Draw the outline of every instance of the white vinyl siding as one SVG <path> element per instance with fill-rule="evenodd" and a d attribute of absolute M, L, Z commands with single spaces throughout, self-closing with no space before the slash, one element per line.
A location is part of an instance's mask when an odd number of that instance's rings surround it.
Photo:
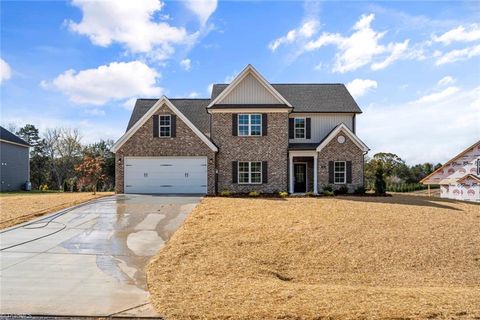
<path fill-rule="evenodd" d="M 349 113 L 343 114 L 340 113 L 336 114 L 332 113 L 324 114 L 309 113 L 296 114 L 294 113 L 290 115 L 290 118 L 311 118 L 311 139 L 299 138 L 289 139 L 289 143 L 316 143 L 321 141 L 337 126 L 343 122 L 349 129 L 353 131 L 353 114 Z"/>
<path fill-rule="evenodd" d="M 220 104 L 278 104 L 282 103 L 275 97 L 253 76 L 249 74 L 225 97 L 221 100 L 216 103 Z"/>

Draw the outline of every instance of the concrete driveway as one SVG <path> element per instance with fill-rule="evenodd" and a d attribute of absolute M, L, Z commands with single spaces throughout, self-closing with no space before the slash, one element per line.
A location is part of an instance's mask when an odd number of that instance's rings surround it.
<path fill-rule="evenodd" d="M 97 200 L 91 203 L 60 214 L 43 217 L 33 224 L 25 224 L 20 227 L 3 230 L 0 236 L 0 314 L 6 314 L 89 316 L 158 316 L 150 306 L 144 269 L 149 260 L 164 244 L 168 240 L 202 197 L 159 196 L 139 195 L 119 195 Z"/>

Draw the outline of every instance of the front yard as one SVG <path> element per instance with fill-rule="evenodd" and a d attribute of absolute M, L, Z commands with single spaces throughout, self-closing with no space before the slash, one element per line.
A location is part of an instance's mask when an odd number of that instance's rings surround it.
<path fill-rule="evenodd" d="M 417 196 L 396 195 L 386 198 L 354 197 L 266 199 L 226 198 L 205 198 L 148 267 L 148 283 L 155 309 L 170 319 L 205 318 L 281 319 L 360 318 L 427 318 L 431 319 L 454 318 L 465 319 L 480 318 L 480 205 Z"/>
<path fill-rule="evenodd" d="M 47 192 L 43 193 L 37 192 L 18 192 L 14 193 L 0 193 L 0 229 L 6 228 L 17 224 L 25 222 L 45 214 L 53 212 L 94 199 L 114 194 L 112 192 L 98 192 L 95 196 L 90 192 L 65 193 L 61 192 Z"/>

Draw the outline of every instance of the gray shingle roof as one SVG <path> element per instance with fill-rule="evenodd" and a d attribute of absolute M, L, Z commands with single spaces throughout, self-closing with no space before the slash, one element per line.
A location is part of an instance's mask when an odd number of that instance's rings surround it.
<path fill-rule="evenodd" d="M 27 142 L 22 139 L 9 131 L 6 129 L 0 126 L 0 139 L 3 140 L 18 144 L 28 147 L 30 146 Z"/>
<path fill-rule="evenodd" d="M 210 99 L 169 99 L 179 110 L 183 114 L 201 131 L 206 134 L 210 132 L 210 117 L 206 110 L 206 107 L 210 101 Z M 136 103 L 128 124 L 126 131 L 128 131 L 158 100 L 159 99 L 137 99 Z"/>
<path fill-rule="evenodd" d="M 326 113 L 331 112 L 335 113 L 339 112 L 350 113 L 361 113 L 361 110 L 347 89 L 344 84 L 271 84 L 293 107 L 293 112 L 321 112 Z M 212 100 L 216 98 L 229 84 L 214 84 L 212 91 Z"/>
<path fill-rule="evenodd" d="M 318 147 L 319 143 L 289 143 L 288 148 L 290 150 L 314 150 Z"/>

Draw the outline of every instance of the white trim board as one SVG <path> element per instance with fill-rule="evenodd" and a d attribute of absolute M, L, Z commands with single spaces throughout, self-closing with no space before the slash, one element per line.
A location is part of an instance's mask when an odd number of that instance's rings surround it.
<path fill-rule="evenodd" d="M 0 139 L 0 142 L 2 142 L 10 144 L 19 146 L 27 148 L 30 148 L 30 146 L 14 142 L 2 139 Z"/>
<path fill-rule="evenodd" d="M 332 140 L 334 138 L 341 132 L 344 132 L 363 152 L 367 152 L 370 150 L 352 131 L 343 123 L 342 123 L 336 127 L 319 145 L 315 151 L 319 152 L 329 144 Z"/>
<path fill-rule="evenodd" d="M 251 74 L 258 82 L 264 86 L 266 90 L 274 96 L 279 102 L 288 106 L 292 109 L 292 106 L 278 91 L 274 89 L 266 79 L 249 63 L 244 69 L 225 89 L 207 106 L 207 110 L 214 105 L 223 99 L 249 74 Z"/>
<path fill-rule="evenodd" d="M 162 96 L 132 127 L 121 137 L 117 141 L 112 148 L 112 152 L 116 153 L 124 143 L 130 139 L 137 130 L 146 123 L 148 119 L 154 115 L 155 113 L 164 103 L 201 139 L 212 151 L 217 152 L 218 148 L 207 137 L 182 113 L 170 102 L 166 96 Z"/>

